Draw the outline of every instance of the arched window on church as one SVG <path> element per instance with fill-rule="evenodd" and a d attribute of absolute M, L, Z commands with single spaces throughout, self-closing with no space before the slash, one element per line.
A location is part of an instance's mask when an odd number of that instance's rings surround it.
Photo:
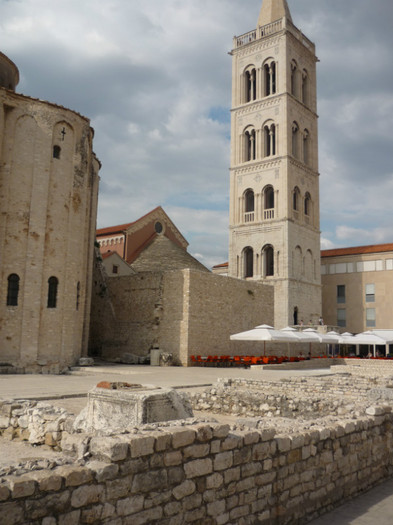
<path fill-rule="evenodd" d="M 246 162 L 250 161 L 255 160 L 256 156 L 255 130 L 256 129 L 248 129 L 245 133 L 245 160 Z"/>
<path fill-rule="evenodd" d="M 303 133 L 303 160 L 304 164 L 309 165 L 310 161 L 310 137 L 309 132 L 306 128 Z"/>
<path fill-rule="evenodd" d="M 251 247 L 247 247 L 243 250 L 244 266 L 244 276 L 245 278 L 249 278 L 253 277 L 253 261 L 254 255 L 253 250 Z"/>
<path fill-rule="evenodd" d="M 304 69 L 302 73 L 302 102 L 306 105 L 310 104 L 309 103 L 309 79 L 307 71 Z"/>
<path fill-rule="evenodd" d="M 255 199 L 253 190 L 249 189 L 244 193 L 244 211 L 245 209 L 244 220 L 246 222 L 253 222 L 254 220 L 254 213 Z"/>
<path fill-rule="evenodd" d="M 297 123 L 293 121 L 292 128 L 292 155 L 296 158 L 298 158 L 299 154 L 299 127 Z"/>
<path fill-rule="evenodd" d="M 7 306 L 16 306 L 18 305 L 18 301 L 19 285 L 20 279 L 18 275 L 16 274 L 11 274 L 8 276 L 7 299 L 7 303 L 6 301 Z"/>
<path fill-rule="evenodd" d="M 48 279 L 48 291 L 47 304 L 47 308 L 56 308 L 57 302 L 58 280 L 56 277 L 52 276 Z"/>
<path fill-rule="evenodd" d="M 276 155 L 276 127 L 274 123 L 267 123 L 264 127 L 264 157 L 267 157 Z"/>
<path fill-rule="evenodd" d="M 245 92 L 244 102 L 250 102 L 256 100 L 256 92 L 257 88 L 256 77 L 256 71 L 253 66 L 249 66 L 243 75 L 244 79 L 244 94 Z"/>
<path fill-rule="evenodd" d="M 264 198 L 263 200 L 264 204 L 264 218 L 265 220 L 274 219 L 274 211 L 275 203 L 274 188 L 270 185 L 269 185 L 264 188 L 263 194 Z"/>
<path fill-rule="evenodd" d="M 265 245 L 262 251 L 263 261 L 263 273 L 264 277 L 274 276 L 274 251 L 273 246 L 269 245 Z"/>
<path fill-rule="evenodd" d="M 268 61 L 263 65 L 264 83 L 264 96 L 268 96 L 276 93 L 276 83 L 277 85 L 276 76 L 276 65 L 275 61 Z"/>
<path fill-rule="evenodd" d="M 297 79 L 298 77 L 298 68 L 297 64 L 295 60 L 291 60 L 291 84 L 290 86 L 291 90 L 291 94 L 296 97 L 298 97 Z"/>

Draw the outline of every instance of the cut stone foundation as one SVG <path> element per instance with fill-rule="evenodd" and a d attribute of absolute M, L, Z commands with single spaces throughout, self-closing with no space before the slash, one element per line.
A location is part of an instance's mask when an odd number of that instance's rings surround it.
<path fill-rule="evenodd" d="M 181 396 L 174 389 L 162 388 L 151 385 L 137 385 L 125 383 L 113 383 L 101 382 L 88 393 L 88 403 L 75 422 L 75 428 L 86 431 L 98 430 L 113 431 L 120 429 L 128 429 L 143 424 L 185 419 L 193 416 L 193 412 L 190 404 L 186 398 Z"/>

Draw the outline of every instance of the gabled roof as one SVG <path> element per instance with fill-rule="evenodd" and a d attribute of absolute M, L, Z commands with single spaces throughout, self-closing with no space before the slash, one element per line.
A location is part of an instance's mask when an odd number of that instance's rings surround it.
<path fill-rule="evenodd" d="M 340 248 L 325 250 L 321 250 L 321 257 L 332 257 L 350 255 L 359 255 L 366 254 L 379 253 L 393 251 L 393 243 L 386 243 L 388 244 L 371 245 L 354 247 Z"/>

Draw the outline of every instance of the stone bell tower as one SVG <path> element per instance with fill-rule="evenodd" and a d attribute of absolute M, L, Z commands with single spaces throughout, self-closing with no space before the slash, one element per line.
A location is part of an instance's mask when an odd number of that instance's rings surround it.
<path fill-rule="evenodd" d="M 244 279 L 260 280 L 275 287 L 275 327 L 281 328 L 289 324 L 316 321 L 321 312 L 319 201 L 318 145 L 316 85 L 316 66 L 315 45 L 293 24 L 287 0 L 263 0 L 256 30 L 234 38 L 233 47 L 231 135 L 229 276 Z"/>

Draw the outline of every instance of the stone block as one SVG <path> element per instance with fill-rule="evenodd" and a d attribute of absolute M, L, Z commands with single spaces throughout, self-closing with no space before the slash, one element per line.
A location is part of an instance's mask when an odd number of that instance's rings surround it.
<path fill-rule="evenodd" d="M 81 512 L 80 510 L 76 510 L 60 516 L 59 515 L 58 521 L 58 525 L 74 525 L 81 522 L 80 521 Z"/>
<path fill-rule="evenodd" d="M 60 490 L 62 485 L 63 478 L 58 474 L 56 474 L 51 471 L 45 470 L 40 471 L 35 471 L 31 472 L 30 476 L 37 482 L 40 490 L 44 492 L 55 492 Z"/>
<path fill-rule="evenodd" d="M 195 483 L 190 480 L 185 480 L 182 484 L 178 486 L 173 489 L 173 493 L 174 497 L 178 500 L 181 500 L 186 497 L 194 493 L 196 489 L 196 487 Z"/>
<path fill-rule="evenodd" d="M 176 428 L 170 430 L 173 430 L 172 437 L 172 444 L 173 448 L 185 447 L 194 443 L 196 435 L 195 431 L 191 429 L 186 429 Z"/>
<path fill-rule="evenodd" d="M 144 497 L 140 495 L 129 497 L 125 499 L 118 500 L 116 505 L 116 509 L 117 515 L 122 516 L 128 516 L 139 512 L 143 510 L 144 504 Z"/>
<path fill-rule="evenodd" d="M 154 507 L 156 508 L 149 509 L 144 511 L 125 518 L 123 520 L 123 525 L 149 525 L 152 523 L 161 519 L 163 515 L 163 509 L 160 507 Z"/>
<path fill-rule="evenodd" d="M 213 472 L 213 466 L 212 461 L 209 457 L 204 459 L 200 459 L 188 462 L 184 464 L 184 470 L 187 478 L 192 478 L 200 476 L 204 476 Z"/>
<path fill-rule="evenodd" d="M 202 495 L 198 493 L 194 493 L 193 495 L 187 496 L 182 500 L 182 504 L 183 510 L 187 511 L 190 510 L 200 507 L 202 502 Z"/>
<path fill-rule="evenodd" d="M 72 507 L 76 508 L 80 508 L 89 505 L 100 502 L 102 500 L 104 492 L 104 488 L 99 485 L 88 485 L 86 486 L 81 486 L 77 488 L 72 492 L 71 499 L 71 503 Z"/>
<path fill-rule="evenodd" d="M 210 445 L 206 443 L 207 444 L 195 444 L 185 448 L 183 451 L 183 454 L 185 459 L 192 458 L 201 458 L 205 457 L 209 454 L 210 450 Z"/>
<path fill-rule="evenodd" d="M 131 438 L 129 443 L 130 445 L 131 457 L 134 458 L 151 454 L 154 452 L 155 438 L 150 436 L 144 436 L 140 437 Z"/>
<path fill-rule="evenodd" d="M 98 458 L 103 458 L 107 459 L 111 461 L 120 461 L 126 459 L 128 454 L 129 448 L 129 444 L 126 439 L 121 439 L 113 437 L 93 437 L 90 442 L 89 450 L 92 456 L 96 456 Z"/>
<path fill-rule="evenodd" d="M 133 479 L 132 486 L 132 493 L 148 493 L 152 491 L 160 489 L 161 490 L 168 486 L 168 476 L 166 471 L 161 469 L 161 470 L 147 472 L 145 473 L 136 474 Z"/>
<path fill-rule="evenodd" d="M 224 480 L 223 475 L 218 473 L 214 473 L 206 479 L 206 488 L 209 489 L 216 489 L 220 488 L 223 484 Z"/>
<path fill-rule="evenodd" d="M 212 428 L 213 430 L 213 436 L 214 438 L 223 439 L 227 437 L 229 433 L 230 429 L 229 425 L 225 424 L 220 424 L 222 425 L 216 425 Z"/>
<path fill-rule="evenodd" d="M 214 459 L 213 466 L 214 464 L 214 469 L 215 471 L 219 471 L 226 470 L 232 467 L 233 463 L 233 453 L 231 452 L 222 452 L 224 453 L 217 454 Z"/>
<path fill-rule="evenodd" d="M 121 478 L 112 480 L 106 482 L 106 488 L 107 500 L 114 501 L 114 502 L 119 499 L 127 497 L 131 491 L 131 485 L 132 477 L 127 477 L 125 478 Z"/>
<path fill-rule="evenodd" d="M 291 446 L 291 439 L 288 437 L 276 437 L 276 441 L 278 450 L 280 452 L 286 452 L 290 450 Z"/>
<path fill-rule="evenodd" d="M 109 464 L 104 462 L 95 461 L 91 461 L 86 464 L 86 467 L 90 469 L 93 472 L 98 483 L 109 480 L 113 480 L 117 477 L 119 470 L 119 465 L 113 463 Z"/>
<path fill-rule="evenodd" d="M 243 443 L 243 438 L 240 436 L 232 434 L 233 435 L 228 435 L 226 439 L 222 442 L 221 446 L 221 450 L 224 451 L 232 450 L 241 447 Z"/>
<path fill-rule="evenodd" d="M 170 517 L 181 513 L 182 507 L 180 502 L 170 502 L 165 505 L 164 510 L 164 514 L 166 517 Z"/>
<path fill-rule="evenodd" d="M 23 476 L 9 476 L 7 479 L 8 484 L 11 492 L 12 498 L 18 499 L 21 498 L 25 498 L 34 494 L 37 485 L 35 481 L 31 477 Z"/>
<path fill-rule="evenodd" d="M 222 501 L 216 501 L 208 504 L 207 507 L 207 514 L 210 516 L 216 517 L 217 516 L 224 513 L 226 509 L 226 504 L 225 500 L 220 500 Z"/>
<path fill-rule="evenodd" d="M 8 503 L 2 503 L 0 506 L 0 523 L 10 525 L 18 525 L 23 522 L 23 511 L 22 507 L 19 503 L 15 502 L 10 502 Z"/>
<path fill-rule="evenodd" d="M 179 465 L 182 463 L 183 459 L 181 451 L 175 451 L 171 452 L 168 452 L 164 454 L 164 465 L 167 466 L 174 466 Z"/>
<path fill-rule="evenodd" d="M 195 430 L 196 430 L 196 441 L 204 443 L 207 442 L 211 441 L 211 440 L 213 436 L 213 431 L 211 426 L 209 425 L 198 425 Z"/>
<path fill-rule="evenodd" d="M 167 450 L 170 446 L 172 438 L 171 434 L 169 433 L 156 433 L 154 434 L 155 440 L 155 451 L 157 452 L 161 452 Z"/>
<path fill-rule="evenodd" d="M 88 468 L 75 466 L 63 466 L 56 469 L 55 473 L 61 476 L 65 479 L 65 483 L 66 487 L 72 487 L 81 485 L 86 484 L 92 481 L 92 473 Z"/>
<path fill-rule="evenodd" d="M 6 501 L 10 496 L 10 491 L 6 486 L 0 485 L 0 502 Z"/>

